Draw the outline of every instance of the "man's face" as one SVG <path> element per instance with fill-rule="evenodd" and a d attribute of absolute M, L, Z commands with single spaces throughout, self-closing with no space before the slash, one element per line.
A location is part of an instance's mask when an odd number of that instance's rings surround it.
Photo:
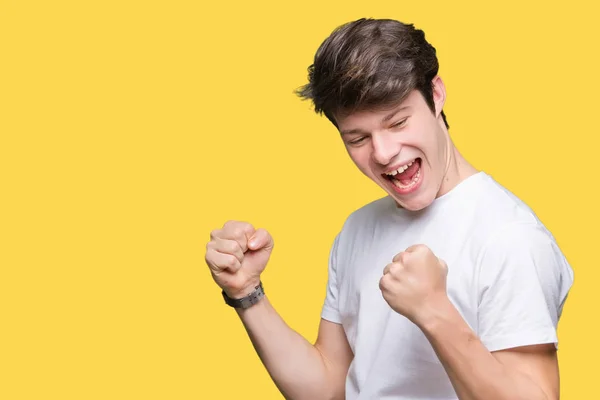
<path fill-rule="evenodd" d="M 392 196 L 401 207 L 410 210 L 419 210 L 428 206 L 441 194 L 445 176 L 449 165 L 451 146 L 440 115 L 445 95 L 443 87 L 434 89 L 435 114 L 427 105 L 420 92 L 415 90 L 400 104 L 395 108 L 379 111 L 362 111 L 336 118 L 344 142 L 351 158 L 360 170 Z"/>

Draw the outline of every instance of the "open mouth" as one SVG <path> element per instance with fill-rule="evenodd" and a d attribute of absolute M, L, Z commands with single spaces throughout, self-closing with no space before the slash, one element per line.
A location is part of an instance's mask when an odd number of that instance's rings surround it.
<path fill-rule="evenodd" d="M 392 183 L 397 192 L 404 194 L 410 192 L 416 188 L 420 182 L 421 174 L 421 158 L 417 158 L 401 166 L 396 170 L 382 175 Z"/>

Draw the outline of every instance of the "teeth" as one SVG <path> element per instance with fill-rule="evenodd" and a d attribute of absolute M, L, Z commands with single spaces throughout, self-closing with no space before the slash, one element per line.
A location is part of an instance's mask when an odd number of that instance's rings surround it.
<path fill-rule="evenodd" d="M 394 180 L 392 181 L 395 186 L 401 189 L 405 190 L 410 188 L 416 184 L 420 176 L 420 169 L 419 169 L 411 181 L 411 182 L 406 185 L 401 184 L 398 180 Z"/>
<path fill-rule="evenodd" d="M 388 173 L 385 174 L 389 176 L 394 176 L 405 171 L 407 169 L 414 163 L 414 160 L 409 163 L 400 167 L 396 170 Z"/>

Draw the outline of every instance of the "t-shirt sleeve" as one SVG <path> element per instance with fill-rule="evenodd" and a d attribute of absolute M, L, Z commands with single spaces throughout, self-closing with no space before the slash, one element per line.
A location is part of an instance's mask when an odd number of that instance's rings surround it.
<path fill-rule="evenodd" d="M 338 293 L 337 270 L 337 255 L 339 239 L 339 233 L 336 237 L 330 250 L 328 269 L 328 280 L 326 290 L 326 295 L 321 315 L 322 318 L 331 322 L 337 323 L 341 323 L 341 318 L 338 306 Z"/>
<path fill-rule="evenodd" d="M 557 327 L 567 295 L 573 283 L 573 271 L 550 233 L 541 226 L 530 224 L 516 224 L 502 230 L 489 240 L 483 251 L 480 261 L 480 272 L 478 284 L 479 315 L 478 326 L 480 339 L 489 351 L 494 351 L 528 345 L 551 343 L 558 347 Z"/>

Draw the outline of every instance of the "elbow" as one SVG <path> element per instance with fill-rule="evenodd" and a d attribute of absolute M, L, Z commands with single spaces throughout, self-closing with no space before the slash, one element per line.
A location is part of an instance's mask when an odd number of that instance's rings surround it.
<path fill-rule="evenodd" d="M 538 400 L 559 400 L 559 396 L 550 396 L 544 393 L 543 393 L 536 397 L 533 397 Z"/>
<path fill-rule="evenodd" d="M 330 393 L 332 394 L 328 394 L 323 397 L 323 400 L 344 400 L 345 398 L 343 394 L 340 395 L 335 393 Z"/>
<path fill-rule="evenodd" d="M 345 394 L 343 390 L 341 391 L 337 388 L 330 384 L 325 390 L 319 398 L 322 400 L 345 400 Z"/>
<path fill-rule="evenodd" d="M 526 398 L 528 399 L 545 400 L 559 400 L 560 396 L 557 388 L 556 391 L 552 390 L 549 392 L 548 391 L 541 388 L 539 388 L 539 391 L 535 393 L 535 395 Z"/>
<path fill-rule="evenodd" d="M 345 400 L 345 385 L 335 384 L 335 379 L 328 379 L 328 384 L 325 388 L 323 394 L 319 398 L 323 400 Z"/>
<path fill-rule="evenodd" d="M 549 394 L 540 389 L 541 390 L 534 392 L 536 393 L 529 393 L 528 395 L 521 397 L 519 397 L 519 399 L 526 400 L 559 400 L 559 395 L 557 394 Z"/>

